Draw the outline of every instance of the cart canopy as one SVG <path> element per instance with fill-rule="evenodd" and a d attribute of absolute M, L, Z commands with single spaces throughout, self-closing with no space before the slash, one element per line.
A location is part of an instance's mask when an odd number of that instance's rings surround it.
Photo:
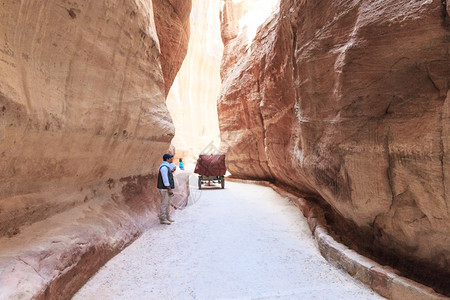
<path fill-rule="evenodd" d="M 194 172 L 200 175 L 207 176 L 224 176 L 226 172 L 225 158 L 225 154 L 201 154 L 198 159 L 196 165 Z"/>

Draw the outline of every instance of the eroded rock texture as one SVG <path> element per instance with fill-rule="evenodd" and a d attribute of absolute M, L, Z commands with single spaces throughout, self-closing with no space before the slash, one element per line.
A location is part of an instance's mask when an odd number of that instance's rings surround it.
<path fill-rule="evenodd" d="M 165 104 L 165 96 L 186 52 L 181 50 L 171 54 L 172 41 L 180 49 L 187 49 L 190 3 L 186 1 L 150 0 L 94 1 L 65 1 L 7 1 L 0 4 L 0 163 L 0 237 L 2 246 L 0 255 L 2 288 L 17 278 L 4 270 L 5 264 L 12 266 L 9 270 L 19 270 L 16 264 L 23 264 L 24 269 L 35 270 L 36 281 L 30 280 L 30 286 L 21 285 L 19 280 L 15 292 L 19 294 L 26 290 L 28 297 L 42 291 L 47 286 L 46 296 L 54 292 L 69 296 L 78 286 L 69 284 L 77 263 L 86 268 L 86 276 L 108 257 L 135 238 L 155 217 L 158 198 L 154 192 L 154 178 L 162 153 L 166 152 L 174 133 L 174 127 Z M 58 218 L 63 214 L 81 215 L 75 220 L 67 217 L 69 224 L 57 223 L 58 237 L 52 240 L 50 230 L 44 239 L 45 230 L 34 234 L 32 228 Z M 58 282 L 66 290 L 58 291 L 50 282 Z M 27 245 L 34 245 L 32 251 L 21 256 Z M 165 21 L 155 26 L 154 7 L 159 21 Z M 82 210 L 72 214 L 72 209 Z"/>
<path fill-rule="evenodd" d="M 227 151 L 227 166 L 232 174 L 241 177 L 276 180 L 325 201 L 341 218 L 361 238 L 359 246 L 395 264 L 399 262 L 410 266 L 409 271 L 429 274 L 433 272 L 448 275 L 450 268 L 450 162 L 449 153 L 450 141 L 449 42 L 448 6 L 440 1 L 394 1 L 388 0 L 366 1 L 304 1 L 282 0 L 278 11 L 260 29 L 252 44 L 246 45 L 245 32 L 239 34 L 236 23 L 242 10 L 230 1 L 226 1 L 222 13 L 222 36 L 225 46 L 222 68 L 222 89 L 218 109 L 222 141 Z"/>
<path fill-rule="evenodd" d="M 187 53 L 190 34 L 190 26 L 189 17 L 192 5 L 192 0 L 153 0 L 155 23 L 158 34 L 161 50 L 161 62 L 162 70 L 165 80 L 165 96 L 167 96 L 177 74 Z"/>

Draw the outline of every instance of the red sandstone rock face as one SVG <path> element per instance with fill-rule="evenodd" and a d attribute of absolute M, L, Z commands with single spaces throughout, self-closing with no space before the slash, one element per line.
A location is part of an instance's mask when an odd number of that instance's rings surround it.
<path fill-rule="evenodd" d="M 175 55 L 168 55 L 169 47 L 165 46 L 160 50 L 158 34 L 162 41 L 169 41 L 168 32 L 157 32 L 153 14 L 153 5 L 157 6 L 158 18 L 165 18 L 168 24 L 173 21 L 177 32 L 183 33 L 177 44 L 179 48 L 187 49 L 190 1 L 172 1 L 177 16 L 165 15 L 166 1 L 79 1 L 49 1 L 9 1 L 1 4 L 0 15 L 0 147 L 0 239 L 12 249 L 2 248 L 0 267 L 0 287 L 5 288 L 7 281 L 18 280 L 18 286 L 10 285 L 6 295 L 12 290 L 17 295 L 24 292 L 34 295 L 54 280 L 64 287 L 71 279 L 70 274 L 79 265 L 92 273 L 96 266 L 89 266 L 89 260 L 97 260 L 93 265 L 97 265 L 131 241 L 154 219 L 157 202 L 154 191 L 154 176 L 162 154 L 167 151 L 174 133 L 174 128 L 165 104 L 165 93 L 185 54 L 181 50 Z M 71 216 L 74 209 L 87 219 L 68 220 L 71 224 L 58 223 L 59 238 L 38 236 L 46 230 L 34 234 L 30 228 L 45 227 L 45 223 L 40 221 Z M 36 286 L 28 287 L 21 284 L 20 274 L 16 277 L 4 268 L 6 264 L 12 265 L 11 271 L 18 270 L 15 266 L 24 263 L 26 270 L 35 269 Z M 79 281 L 63 291 L 66 297 L 79 287 Z M 26 250 L 26 245 L 34 245 L 33 253 L 17 253 Z M 168 74 L 164 73 L 160 65 L 171 66 Z M 51 256 L 56 265 L 44 261 Z M 64 249 L 64 258 L 57 250 Z M 15 252 L 17 257 L 5 258 Z M 76 231 L 83 226 L 87 231 Z M 8 298 L 1 289 L 0 294 Z M 79 238 L 86 241 L 78 243 Z"/>
<path fill-rule="evenodd" d="M 158 34 L 161 50 L 161 64 L 165 82 L 165 96 L 167 96 L 177 73 L 178 72 L 187 53 L 190 32 L 189 17 L 192 5 L 192 0 L 153 0 L 154 11 L 156 27 Z"/>
<path fill-rule="evenodd" d="M 415 263 L 425 263 L 429 269 L 447 272 L 450 268 L 450 180 L 450 139 L 449 44 L 448 9 L 439 1 L 394 1 L 389 0 L 367 1 L 287 1 L 281 1 L 280 12 L 268 19 L 249 48 L 244 43 L 244 37 L 238 35 L 232 23 L 237 19 L 231 0 L 224 7 L 222 33 L 225 46 L 222 68 L 222 90 L 218 107 L 222 141 L 227 152 L 227 165 L 233 176 L 274 179 L 324 200 L 372 242 L 374 252 L 393 255 Z"/>
<path fill-rule="evenodd" d="M 15 231 L 14 226 L 38 220 L 94 197 L 96 186 L 110 179 L 154 173 L 175 132 L 165 104 L 164 93 L 165 82 L 161 71 L 159 44 L 154 22 L 152 4 L 138 1 L 127 1 L 113 4 L 109 1 L 76 1 L 60 5 L 11 2 L 2 6 L 0 25 L 1 38 L 0 69 L 3 75 L 0 85 L 0 157 L 0 232 Z M 184 26 L 188 26 L 186 13 L 180 17 Z M 170 63 L 170 58 L 163 54 L 166 63 Z M 176 59 L 181 60 L 184 54 L 180 53 Z M 32 213 L 31 218 L 26 212 Z"/>

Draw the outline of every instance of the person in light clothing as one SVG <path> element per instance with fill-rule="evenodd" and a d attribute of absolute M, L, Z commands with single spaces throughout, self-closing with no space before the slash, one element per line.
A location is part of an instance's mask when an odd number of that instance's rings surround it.
<path fill-rule="evenodd" d="M 157 188 L 159 189 L 161 197 L 160 214 L 160 223 L 163 224 L 170 225 L 174 220 L 170 218 L 170 198 L 174 195 L 173 190 L 175 187 L 173 176 L 173 171 L 175 170 L 173 167 L 173 155 L 167 153 L 163 155 L 163 161 L 159 168 L 158 177 Z"/>

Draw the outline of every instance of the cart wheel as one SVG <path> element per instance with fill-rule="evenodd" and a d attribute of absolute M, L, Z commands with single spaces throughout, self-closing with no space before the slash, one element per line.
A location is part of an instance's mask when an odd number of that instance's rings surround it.
<path fill-rule="evenodd" d="M 201 191 L 201 185 L 202 181 L 201 183 L 201 177 L 198 177 L 198 187 Z"/>
<path fill-rule="evenodd" d="M 223 190 L 225 186 L 225 180 L 223 176 L 221 179 L 221 186 Z"/>

